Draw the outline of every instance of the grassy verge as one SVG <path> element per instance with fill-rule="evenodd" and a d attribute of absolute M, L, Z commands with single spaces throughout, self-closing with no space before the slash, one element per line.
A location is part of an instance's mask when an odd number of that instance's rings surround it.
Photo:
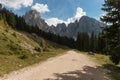
<path fill-rule="evenodd" d="M 0 54 L 0 76 L 2 76 L 4 74 L 8 73 L 12 71 L 14 71 L 27 66 L 40 62 L 44 61 L 51 57 L 57 56 L 58 55 L 63 54 L 68 50 L 60 49 L 53 49 L 48 52 L 44 52 L 37 54 L 31 54 L 27 53 L 21 54 L 14 55 L 16 54 L 12 55 L 4 55 Z"/>
<path fill-rule="evenodd" d="M 113 80 L 120 80 L 120 65 L 115 65 L 110 61 L 109 56 L 104 55 L 100 54 L 96 54 L 92 56 L 95 58 L 96 58 L 97 62 L 101 64 L 104 68 L 109 70 L 108 75 L 110 75 L 112 79 Z"/>
<path fill-rule="evenodd" d="M 32 34 L 22 32 L 15 30 L 12 29 L 4 20 L 0 20 L 0 76 L 2 76 L 4 74 L 8 73 L 12 71 L 17 70 L 24 67 L 40 62 L 45 60 L 51 57 L 53 57 L 57 55 L 62 54 L 66 51 L 67 51 L 67 48 L 63 48 L 65 47 L 59 45 L 46 40 L 38 36 L 36 37 Z M 32 54 L 35 53 L 37 54 Z"/>
<path fill-rule="evenodd" d="M 79 51 L 77 52 L 82 53 L 95 59 L 97 63 L 103 66 L 103 68 L 107 69 L 108 71 L 109 69 L 108 75 L 110 75 L 112 79 L 113 80 L 120 80 L 120 65 L 114 65 L 109 58 L 109 56 L 101 54 L 88 55 L 88 53 L 86 52 L 79 52 Z"/>

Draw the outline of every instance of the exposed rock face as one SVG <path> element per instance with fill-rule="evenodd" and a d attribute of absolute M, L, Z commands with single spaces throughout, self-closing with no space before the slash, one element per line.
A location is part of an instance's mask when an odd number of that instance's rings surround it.
<path fill-rule="evenodd" d="M 67 30 L 66 31 L 67 27 L 65 23 L 61 23 L 63 24 L 59 24 L 55 27 L 56 26 L 51 26 L 49 31 L 55 34 L 59 34 L 61 36 L 66 36 L 66 34 L 65 34 Z"/>
<path fill-rule="evenodd" d="M 36 26 L 36 25 L 41 29 L 47 32 L 51 32 L 58 35 L 63 36 L 71 37 L 75 39 L 76 39 L 79 32 L 85 32 L 89 34 L 93 32 L 96 34 L 99 34 L 97 33 L 101 32 L 101 27 L 102 27 L 106 26 L 102 23 L 94 19 L 87 16 L 80 17 L 82 18 L 78 21 L 76 21 L 73 23 L 68 24 L 68 25 L 67 27 L 65 23 L 59 24 L 56 26 L 48 26 L 43 19 L 41 19 L 39 12 L 38 12 L 35 10 L 31 10 L 25 14 L 24 17 L 25 20 L 27 24 L 34 26 Z"/>
<path fill-rule="evenodd" d="M 47 31 L 49 27 L 45 22 L 43 19 L 41 19 L 39 12 L 38 12 L 35 10 L 31 10 L 27 12 L 26 13 L 23 17 L 24 17 L 26 23 L 32 26 L 37 26 L 41 29 L 45 31 Z"/>
<path fill-rule="evenodd" d="M 76 38 L 78 33 L 81 32 L 85 32 L 89 34 L 93 32 L 96 34 L 99 34 L 101 31 L 101 27 L 104 27 L 106 25 L 92 18 L 85 16 L 84 16 L 78 21 L 73 22 L 75 23 L 71 23 L 66 27 L 64 23 L 63 24 L 59 24 L 55 27 L 53 27 L 55 28 L 51 30 L 52 32 L 56 34 L 61 34 L 59 35 L 64 36 Z"/>

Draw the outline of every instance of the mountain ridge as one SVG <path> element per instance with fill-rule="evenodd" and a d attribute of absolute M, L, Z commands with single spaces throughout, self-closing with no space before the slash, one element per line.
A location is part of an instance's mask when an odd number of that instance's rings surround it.
<path fill-rule="evenodd" d="M 78 22 L 77 20 L 73 23 L 68 24 L 68 25 L 67 27 L 65 23 L 57 24 L 57 26 L 48 26 L 48 24 L 41 18 L 39 13 L 35 10 L 31 10 L 27 12 L 25 12 L 27 13 L 23 16 L 25 20 L 25 22 L 29 25 L 35 26 L 36 25 L 42 30 L 46 32 L 50 32 L 55 34 L 57 35 L 71 37 L 75 39 L 77 38 L 78 33 L 83 32 L 87 32 L 85 33 L 91 34 L 93 31 L 96 35 L 99 34 L 101 31 L 101 27 L 102 27 L 106 26 L 102 23 L 93 18 L 91 18 L 87 16 L 82 16 Z"/>
<path fill-rule="evenodd" d="M 23 19 L 24 18 L 26 23 L 31 26 L 38 26 L 40 30 L 41 29 L 45 31 L 47 31 L 48 27 L 49 28 L 47 24 L 48 23 L 44 23 L 46 22 L 40 17 L 39 11 L 38 13 L 36 10 L 31 10 L 27 12 L 25 13 L 27 14 L 23 15 Z"/>

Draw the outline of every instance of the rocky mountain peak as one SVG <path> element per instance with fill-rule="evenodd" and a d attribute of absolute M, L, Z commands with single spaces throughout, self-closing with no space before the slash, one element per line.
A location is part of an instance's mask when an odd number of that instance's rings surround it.
<path fill-rule="evenodd" d="M 96 35 L 99 34 L 101 31 L 101 27 L 105 26 L 106 25 L 98 21 L 93 18 L 91 18 L 87 16 L 82 16 L 78 22 L 77 20 L 73 23 L 68 24 L 67 28 L 62 22 L 62 24 L 58 24 L 55 28 L 57 29 L 52 29 L 51 31 L 56 34 L 58 34 L 62 36 L 72 37 L 72 38 L 76 39 L 79 32 L 85 32 L 89 34 L 91 34 L 93 31 Z"/>
<path fill-rule="evenodd" d="M 26 23 L 32 26 L 37 26 L 41 29 L 45 31 L 47 31 L 48 27 L 48 26 L 45 22 L 40 16 L 40 13 L 35 10 L 31 10 L 27 12 L 26 13 L 23 17 L 24 17 Z"/>
<path fill-rule="evenodd" d="M 24 16 L 24 20 L 25 18 L 26 23 L 32 26 L 34 26 L 39 22 L 37 21 L 41 20 L 41 18 L 39 12 L 38 12 L 35 10 L 31 10 L 27 12 L 26 13 Z"/>
<path fill-rule="evenodd" d="M 105 26 L 104 24 L 98 21 L 93 18 L 91 18 L 87 16 L 80 17 L 82 18 L 78 21 L 77 20 L 73 23 L 68 24 L 68 25 L 67 27 L 65 23 L 57 24 L 57 26 L 51 26 L 51 27 L 46 24 L 48 23 L 44 23 L 46 22 L 40 17 L 40 13 L 35 10 L 31 10 L 27 12 L 26 13 L 24 16 L 24 18 L 27 24 L 34 26 L 35 26 L 37 25 L 40 29 L 45 31 L 47 32 L 51 32 L 58 35 L 63 36 L 71 37 L 75 39 L 76 39 L 79 32 L 85 32 L 89 34 L 91 34 L 93 31 L 95 34 L 99 34 L 101 31 L 101 27 Z"/>

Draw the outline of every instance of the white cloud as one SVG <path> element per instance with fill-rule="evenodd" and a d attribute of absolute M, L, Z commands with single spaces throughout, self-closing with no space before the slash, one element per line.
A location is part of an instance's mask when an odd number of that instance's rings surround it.
<path fill-rule="evenodd" d="M 0 0 L 0 3 L 8 7 L 15 9 L 20 9 L 22 7 L 27 7 L 32 5 L 33 1 L 34 0 Z"/>
<path fill-rule="evenodd" d="M 85 13 L 82 8 L 78 7 L 74 16 L 70 18 L 67 19 L 67 21 L 64 21 L 57 18 L 50 18 L 46 20 L 46 22 L 49 26 L 54 25 L 55 26 L 60 23 L 65 23 L 67 25 L 70 23 L 76 22 L 75 21 L 80 19 L 81 17 L 86 15 L 86 11 Z"/>
<path fill-rule="evenodd" d="M 33 8 L 31 9 L 34 9 L 41 13 L 50 12 L 50 10 L 48 8 L 47 4 L 41 4 L 37 3 L 31 7 Z"/>
<path fill-rule="evenodd" d="M 76 20 L 79 20 L 81 17 L 86 15 L 86 11 L 85 13 L 82 8 L 78 7 L 76 13 L 74 17 Z"/>
<path fill-rule="evenodd" d="M 50 18 L 45 21 L 45 22 L 49 24 L 47 25 L 53 26 L 51 25 L 57 26 L 58 23 L 63 23 L 65 21 L 61 20 L 57 19 L 59 18 Z"/>

